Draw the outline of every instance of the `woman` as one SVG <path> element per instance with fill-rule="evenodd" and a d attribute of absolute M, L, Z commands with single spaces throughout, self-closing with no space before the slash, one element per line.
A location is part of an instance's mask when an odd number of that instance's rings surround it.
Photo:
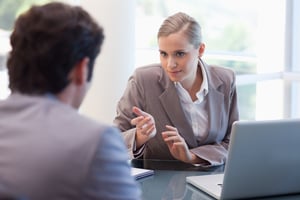
<path fill-rule="evenodd" d="M 114 122 L 123 133 L 130 155 L 137 158 L 152 159 L 162 159 L 166 160 L 177 159 L 187 163 L 212 166 L 225 164 L 232 123 L 239 119 L 235 81 L 235 75 L 232 70 L 215 66 L 208 65 L 201 59 L 205 49 L 205 45 L 202 41 L 201 26 L 191 17 L 181 12 L 168 17 L 161 26 L 157 36 L 161 63 L 137 68 L 129 80 L 126 90 L 118 103 L 117 112 Z"/>

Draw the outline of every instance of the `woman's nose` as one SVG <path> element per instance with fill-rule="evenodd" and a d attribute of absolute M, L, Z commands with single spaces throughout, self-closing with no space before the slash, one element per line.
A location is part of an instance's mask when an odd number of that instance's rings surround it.
<path fill-rule="evenodd" d="M 175 59 L 169 58 L 168 61 L 168 68 L 176 68 L 177 67 L 177 63 L 176 63 Z"/>

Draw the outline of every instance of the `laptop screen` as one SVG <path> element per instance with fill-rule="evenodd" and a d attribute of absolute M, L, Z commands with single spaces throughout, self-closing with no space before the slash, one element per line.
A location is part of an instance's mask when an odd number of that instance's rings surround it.
<path fill-rule="evenodd" d="M 222 199 L 233 199 L 270 196 L 296 193 L 300 193 L 300 159 L 299 155 L 300 149 L 300 119 L 286 119 L 283 120 L 249 121 L 238 121 L 233 124 L 227 162 L 225 166 L 224 177 L 221 194 Z M 216 182 L 215 184 L 220 184 Z"/>

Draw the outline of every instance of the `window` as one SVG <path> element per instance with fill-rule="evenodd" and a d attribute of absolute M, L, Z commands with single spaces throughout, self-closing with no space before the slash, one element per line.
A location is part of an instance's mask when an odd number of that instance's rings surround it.
<path fill-rule="evenodd" d="M 237 75 L 237 82 L 238 100 L 240 112 L 240 118 L 245 120 L 250 119 L 270 119 L 296 117 L 298 112 L 296 111 L 299 107 L 294 99 L 299 98 L 299 83 L 287 83 L 296 79 L 287 80 L 286 71 L 288 69 L 292 71 L 287 64 L 286 49 L 293 48 L 287 44 L 287 34 L 290 30 L 286 23 L 289 18 L 290 10 L 296 8 L 289 1 L 275 0 L 267 0 L 263 1 L 255 0 L 188 0 L 184 1 L 176 0 L 171 1 L 165 0 L 157 0 L 153 1 L 145 0 L 137 0 L 136 15 L 136 66 L 140 66 L 154 62 L 159 62 L 159 58 L 157 46 L 156 35 L 160 25 L 166 17 L 179 11 L 183 11 L 197 19 L 202 27 L 204 40 L 206 47 L 206 51 L 203 59 L 209 64 L 215 64 L 234 69 Z M 290 28 L 296 25 L 291 23 Z M 296 80 L 299 80 L 299 74 Z"/>
<path fill-rule="evenodd" d="M 9 93 L 8 87 L 8 80 L 6 66 L 6 61 L 7 53 L 10 49 L 9 38 L 12 22 L 6 21 L 6 15 L 8 19 L 9 18 L 13 16 L 7 16 L 10 14 L 5 14 L 9 11 L 3 8 L 7 7 L 4 5 L 6 1 L 1 1 L 0 4 L 0 53 L 0 99 L 2 99 L 6 97 Z M 10 2 L 12 1 L 8 1 L 6 2 Z"/>

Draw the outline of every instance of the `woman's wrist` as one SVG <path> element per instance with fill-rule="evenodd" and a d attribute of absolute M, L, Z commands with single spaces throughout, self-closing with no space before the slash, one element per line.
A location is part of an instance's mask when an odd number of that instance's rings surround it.
<path fill-rule="evenodd" d="M 208 165 L 209 165 L 209 162 L 205 160 L 200 158 L 193 153 L 191 151 L 191 162 L 189 163 L 193 164 Z"/>
<path fill-rule="evenodd" d="M 140 132 L 139 134 L 137 129 L 135 133 L 135 138 L 136 148 L 138 149 L 144 145 L 147 141 L 147 138 L 146 140 Z"/>

